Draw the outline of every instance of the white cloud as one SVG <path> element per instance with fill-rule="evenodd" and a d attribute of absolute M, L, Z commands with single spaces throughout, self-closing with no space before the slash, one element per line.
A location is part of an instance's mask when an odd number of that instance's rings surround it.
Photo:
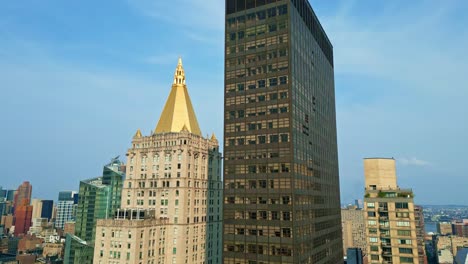
<path fill-rule="evenodd" d="M 430 166 L 431 164 L 430 162 L 413 157 L 411 158 L 398 158 L 397 161 L 401 164 L 407 166 Z"/>

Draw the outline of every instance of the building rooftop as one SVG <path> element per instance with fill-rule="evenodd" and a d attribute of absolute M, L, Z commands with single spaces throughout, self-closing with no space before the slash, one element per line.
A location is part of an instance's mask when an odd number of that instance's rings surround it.
<path fill-rule="evenodd" d="M 185 80 L 185 73 L 182 64 L 182 60 L 179 58 L 174 77 L 172 88 L 163 110 L 160 118 L 155 130 L 156 133 L 179 132 L 185 130 L 197 135 L 202 136 L 202 135 L 188 92 Z M 137 131 L 137 135 L 141 136 L 141 132 Z"/>

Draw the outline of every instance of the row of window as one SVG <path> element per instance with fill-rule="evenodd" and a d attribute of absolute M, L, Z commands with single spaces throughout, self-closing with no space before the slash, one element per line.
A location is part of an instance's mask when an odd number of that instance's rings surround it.
<path fill-rule="evenodd" d="M 267 79 L 256 80 L 250 81 L 234 84 L 230 84 L 226 85 L 226 93 L 242 92 L 248 90 L 253 90 L 262 88 L 266 88 L 275 87 L 279 85 L 288 85 L 288 76 L 281 76 L 279 77 L 274 77 Z M 279 93 L 275 92 L 271 93 L 268 93 L 270 101 L 271 100 L 284 99 L 288 97 L 287 90 Z M 252 98 L 253 97 L 248 97 L 246 103 L 252 103 Z M 258 95 L 264 97 L 262 101 L 266 101 L 266 93 Z M 253 100 L 253 102 L 257 102 L 254 96 Z M 232 100 L 235 98 L 226 98 Z"/>
<path fill-rule="evenodd" d="M 230 204 L 280 204 L 287 205 L 291 203 L 291 199 L 290 196 L 283 196 L 280 198 L 270 198 L 270 199 L 263 197 L 250 197 L 228 196 L 230 197 L 226 197 L 225 203 Z M 255 181 L 250 180 L 251 184 L 256 184 L 256 181 Z M 263 185 L 263 186 L 259 188 L 267 188 L 266 185 Z M 261 183 L 263 184 L 267 183 Z M 253 188 L 254 189 L 257 187 Z"/>
<path fill-rule="evenodd" d="M 278 21 L 273 21 L 267 24 L 263 24 L 249 27 L 245 28 L 245 30 L 240 30 L 237 32 L 231 32 L 227 34 L 226 39 L 227 42 L 234 42 L 237 40 L 241 41 L 245 39 L 246 37 L 249 38 L 257 36 L 261 36 L 268 32 L 271 33 L 275 32 L 278 30 L 282 30 L 287 28 L 287 20 L 282 20 Z"/>
<path fill-rule="evenodd" d="M 288 104 L 283 104 L 279 105 L 272 105 L 266 106 L 263 108 L 258 107 L 257 109 L 251 108 L 246 110 L 228 111 L 226 114 L 227 119 L 231 119 L 250 117 L 281 114 L 286 113 L 290 110 L 289 109 Z M 257 110 L 261 110 L 257 112 Z"/>
<path fill-rule="evenodd" d="M 408 203 L 406 202 L 396 202 L 395 204 L 395 208 L 398 209 L 408 209 Z M 388 210 L 388 202 L 382 203 L 383 202 L 379 203 L 379 207 L 383 209 L 386 208 Z M 367 205 L 367 208 L 375 208 L 376 204 L 373 202 L 369 202 L 365 205 Z"/>
<path fill-rule="evenodd" d="M 288 55 L 288 51 L 286 47 L 281 47 L 277 49 L 272 49 L 265 52 L 260 53 L 248 54 L 244 56 L 240 55 L 234 58 L 227 58 L 226 61 L 226 65 L 227 71 L 230 71 L 230 67 L 238 66 L 241 65 L 250 64 L 267 60 L 272 60 L 276 61 L 278 57 L 279 58 L 282 58 L 287 56 Z"/>
<path fill-rule="evenodd" d="M 262 21 L 268 18 L 274 18 L 278 16 L 282 16 L 287 14 L 287 5 L 281 5 L 281 6 L 269 8 L 269 9 L 256 12 L 248 13 L 248 14 L 230 18 L 227 19 L 227 27 L 230 28 L 240 27 L 245 25 L 245 23 L 255 23 L 258 21 Z M 245 8 L 249 9 L 255 7 L 255 1 L 249 1 L 249 4 L 253 2 L 254 6 L 250 6 L 242 5 L 238 6 L 236 9 L 234 1 L 228 1 L 227 4 L 228 13 L 230 13 L 229 10 L 239 10 L 237 11 L 244 10 Z M 240 0 L 238 5 L 242 3 Z"/>
<path fill-rule="evenodd" d="M 273 45 L 288 44 L 288 35 L 286 34 L 281 35 L 276 35 L 269 37 L 261 39 L 254 40 L 232 46 L 226 47 L 226 53 L 227 57 L 234 57 L 229 55 L 237 54 L 237 56 L 244 54 L 245 51 L 248 55 L 256 52 L 265 51 L 264 47 L 268 47 L 269 50 L 277 48 Z M 258 56 L 257 54 L 254 55 Z M 280 45 L 283 46 L 285 45 Z"/>
<path fill-rule="evenodd" d="M 395 215 L 398 218 L 409 218 L 409 212 L 396 212 Z M 366 214 L 368 214 L 368 217 L 377 217 L 377 214 L 377 213 L 373 211 L 370 211 Z M 384 212 L 382 212 L 378 214 L 379 217 L 387 217 L 388 219 L 388 213 Z"/>
<path fill-rule="evenodd" d="M 227 146 L 234 146 L 247 145 L 245 144 L 252 145 L 259 144 L 282 143 L 289 142 L 289 136 L 286 132 L 285 134 L 276 134 L 255 136 L 255 135 L 240 138 L 239 137 L 235 138 L 229 138 L 229 137 L 226 139 L 228 143 Z M 255 130 L 253 129 L 248 129 L 251 130 Z"/>
<path fill-rule="evenodd" d="M 246 249 L 244 244 L 238 244 L 236 245 L 228 244 L 224 247 L 226 251 L 235 252 L 240 252 L 256 254 L 262 255 L 263 254 L 269 255 L 286 256 L 292 256 L 292 249 L 288 247 L 282 247 L 272 246 L 270 247 L 257 244 L 247 244 L 247 249 Z"/>

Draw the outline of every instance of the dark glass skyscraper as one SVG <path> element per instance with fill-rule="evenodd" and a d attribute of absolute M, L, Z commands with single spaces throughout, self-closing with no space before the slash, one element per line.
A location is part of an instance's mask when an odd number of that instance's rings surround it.
<path fill-rule="evenodd" d="M 49 222 L 51 220 L 53 211 L 53 200 L 42 200 L 41 218 L 47 218 Z"/>
<path fill-rule="evenodd" d="M 342 251 L 339 186 L 334 83 L 333 48 L 311 7 L 307 0 L 226 0 L 225 66 L 225 106 L 224 179 L 225 183 L 224 202 L 224 263 L 230 264 L 291 263 L 342 263 Z"/>

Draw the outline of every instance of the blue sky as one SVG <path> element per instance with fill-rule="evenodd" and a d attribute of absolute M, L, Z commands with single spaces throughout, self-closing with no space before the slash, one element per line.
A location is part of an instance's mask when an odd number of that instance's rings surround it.
<path fill-rule="evenodd" d="M 100 175 L 104 164 L 117 155 L 124 155 L 136 130 L 140 127 L 144 134 L 149 134 L 156 124 L 169 91 L 178 56 L 183 56 L 189 89 L 202 131 L 207 134 L 214 132 L 221 138 L 223 126 L 223 17 L 224 1 L 216 0 L 118 0 L 94 1 L 27 0 L 23 1 L 5 1 L 0 7 L 0 160 L 4 161 L 0 185 L 9 188 L 15 188 L 24 180 L 32 181 L 34 197 L 56 199 L 60 190 L 77 190 L 80 180 Z M 467 150 L 468 111 L 465 106 L 468 100 L 468 17 L 468 2 L 461 0 L 435 1 L 310 0 L 334 46 L 338 132 L 342 202 L 348 202 L 363 196 L 363 171 L 362 158 L 380 156 L 396 158 L 400 186 L 413 188 L 416 194 L 416 202 L 424 204 L 468 204 L 468 165 Z"/>

